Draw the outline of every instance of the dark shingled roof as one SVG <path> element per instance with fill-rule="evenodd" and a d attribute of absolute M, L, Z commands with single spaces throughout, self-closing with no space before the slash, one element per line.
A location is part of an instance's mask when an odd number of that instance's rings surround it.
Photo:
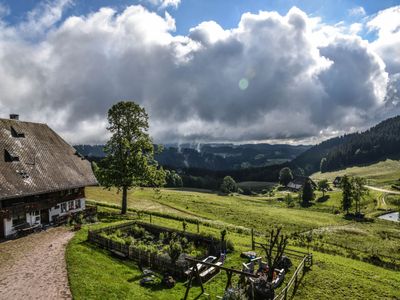
<path fill-rule="evenodd" d="M 72 147 L 50 128 L 45 124 L 34 123 L 8 119 L 0 119 L 0 199 L 6 199 L 81 187 L 92 185 L 96 185 L 97 183 L 91 168 L 90 162 L 77 155 L 76 150 Z"/>

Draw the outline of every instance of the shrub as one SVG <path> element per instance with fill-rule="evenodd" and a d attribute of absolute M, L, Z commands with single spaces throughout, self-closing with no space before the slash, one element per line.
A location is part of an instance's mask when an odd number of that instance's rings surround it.
<path fill-rule="evenodd" d="M 133 237 L 129 236 L 130 237 L 126 237 L 125 240 L 125 244 L 129 246 L 133 244 L 134 244 L 135 239 Z"/>
<path fill-rule="evenodd" d="M 233 252 L 235 250 L 234 245 L 234 244 L 231 240 L 227 240 L 226 243 L 226 247 L 229 252 Z"/>
<path fill-rule="evenodd" d="M 179 258 L 183 250 L 181 244 L 177 241 L 175 239 L 171 239 L 168 249 L 168 254 L 170 257 L 172 263 L 175 264 L 176 264 L 176 262 Z"/>
<path fill-rule="evenodd" d="M 134 237 L 139 238 L 144 237 L 144 236 L 146 232 L 144 228 L 139 226 L 135 224 L 136 225 L 133 225 L 131 229 L 131 233 L 132 233 Z"/>
<path fill-rule="evenodd" d="M 159 239 L 160 241 L 164 241 L 165 239 L 166 238 L 164 233 L 162 231 L 159 235 Z"/>

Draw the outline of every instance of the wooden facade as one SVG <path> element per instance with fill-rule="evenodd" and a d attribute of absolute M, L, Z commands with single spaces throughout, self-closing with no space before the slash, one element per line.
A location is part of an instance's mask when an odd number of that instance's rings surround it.
<path fill-rule="evenodd" d="M 12 235 L 21 228 L 30 227 L 42 227 L 52 223 L 57 217 L 80 211 L 85 209 L 85 200 L 84 187 L 97 184 L 89 162 L 80 156 L 73 147 L 66 142 L 45 124 L 18 121 L 15 117 L 11 119 L 0 119 L 0 151 L 4 156 L 0 158 L 0 238 Z"/>

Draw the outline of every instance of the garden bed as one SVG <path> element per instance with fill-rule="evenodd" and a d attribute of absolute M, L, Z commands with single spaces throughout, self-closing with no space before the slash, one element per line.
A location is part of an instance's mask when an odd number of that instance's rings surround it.
<path fill-rule="evenodd" d="M 122 258 L 133 260 L 141 267 L 148 267 L 163 274 L 169 274 L 177 278 L 183 279 L 187 276 L 185 273 L 190 267 L 189 263 L 184 258 L 189 257 L 200 259 L 210 255 L 219 256 L 220 248 L 219 249 L 220 241 L 212 236 L 205 236 L 137 221 L 133 221 L 116 226 L 107 227 L 102 229 L 89 231 L 88 236 L 88 240 Z"/>

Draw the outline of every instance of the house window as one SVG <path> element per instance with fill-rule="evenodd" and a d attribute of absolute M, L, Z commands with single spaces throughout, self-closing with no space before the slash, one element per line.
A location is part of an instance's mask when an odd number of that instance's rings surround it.
<path fill-rule="evenodd" d="M 40 223 L 40 211 L 36 210 L 38 211 L 35 211 L 31 212 L 31 215 L 33 218 L 34 223 L 36 224 Z"/>
<path fill-rule="evenodd" d="M 77 209 L 81 208 L 81 203 L 80 199 L 76 200 L 75 201 L 75 208 Z"/>
<path fill-rule="evenodd" d="M 5 162 L 8 162 L 19 161 L 19 157 L 11 153 L 5 149 L 4 150 L 4 158 Z"/>
<path fill-rule="evenodd" d="M 26 171 L 22 170 L 17 170 L 16 172 L 24 179 L 28 179 L 29 177 L 28 173 Z"/>
<path fill-rule="evenodd" d="M 61 203 L 61 212 L 64 213 L 62 212 L 67 212 L 67 203 L 63 202 L 65 203 Z"/>
<path fill-rule="evenodd" d="M 18 132 L 15 128 L 11 126 L 11 133 L 12 137 L 17 138 L 25 138 L 25 134 L 21 132 Z"/>
<path fill-rule="evenodd" d="M 68 210 L 73 210 L 74 208 L 74 201 L 69 201 L 68 204 Z"/>
<path fill-rule="evenodd" d="M 13 215 L 12 220 L 12 226 L 14 227 L 21 224 L 26 223 L 26 217 L 25 213 L 21 213 L 17 215 Z"/>

